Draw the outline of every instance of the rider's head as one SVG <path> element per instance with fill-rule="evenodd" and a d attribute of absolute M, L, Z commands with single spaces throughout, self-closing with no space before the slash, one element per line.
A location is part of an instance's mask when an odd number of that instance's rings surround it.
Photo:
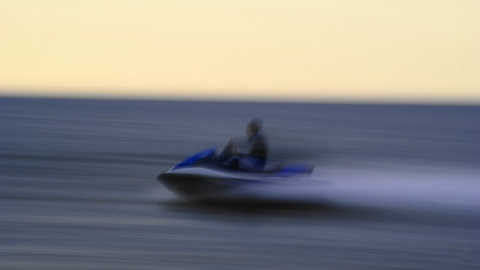
<path fill-rule="evenodd" d="M 259 132 L 262 128 L 262 123 L 260 119 L 256 118 L 255 118 L 251 120 L 247 126 L 247 131 L 246 129 L 247 136 L 251 136 Z"/>

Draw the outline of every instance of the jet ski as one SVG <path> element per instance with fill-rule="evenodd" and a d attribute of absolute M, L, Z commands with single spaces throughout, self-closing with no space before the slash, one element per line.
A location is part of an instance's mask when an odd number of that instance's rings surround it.
<path fill-rule="evenodd" d="M 307 164 L 299 164 L 277 165 L 271 168 L 261 171 L 253 172 L 230 169 L 215 161 L 215 148 L 211 148 L 197 153 L 187 158 L 172 168 L 158 175 L 157 179 L 169 189 L 181 197 L 193 201 L 204 201 L 228 198 L 233 190 L 237 189 L 244 186 L 272 184 L 279 181 L 293 180 L 299 177 L 309 176 L 312 173 L 314 166 Z"/>

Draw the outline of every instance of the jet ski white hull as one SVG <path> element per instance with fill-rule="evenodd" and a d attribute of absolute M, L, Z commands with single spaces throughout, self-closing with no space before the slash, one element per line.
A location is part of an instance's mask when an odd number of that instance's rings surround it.
<path fill-rule="evenodd" d="M 214 150 L 210 149 L 198 153 L 186 159 L 171 169 L 160 174 L 157 178 L 162 183 L 169 189 L 178 195 L 189 200 L 210 200 L 231 198 L 232 191 L 237 190 L 243 186 L 262 185 L 269 184 L 280 181 L 284 181 L 302 176 L 308 175 L 313 171 L 313 166 L 302 164 L 282 166 L 270 170 L 259 172 L 250 172 L 234 170 L 229 169 L 214 163 L 208 162 L 208 158 L 214 154 Z"/>
<path fill-rule="evenodd" d="M 247 185 L 260 185 L 285 180 L 287 176 L 281 177 L 273 174 L 261 173 L 254 173 L 220 170 L 211 168 L 197 167 L 192 168 L 172 169 L 161 174 L 156 178 L 165 185 L 169 189 L 178 195 L 189 200 L 205 200 L 225 198 L 229 195 L 231 190 Z"/>

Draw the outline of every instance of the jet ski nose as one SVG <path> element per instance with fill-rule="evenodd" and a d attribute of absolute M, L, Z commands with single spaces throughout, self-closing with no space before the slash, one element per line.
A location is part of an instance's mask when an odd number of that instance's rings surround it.
<path fill-rule="evenodd" d="M 169 170 L 168 170 L 159 174 L 156 179 L 162 182 L 176 180 L 183 177 L 182 175 L 178 175 L 175 171 Z"/>
<path fill-rule="evenodd" d="M 164 180 L 168 178 L 168 172 L 170 171 L 165 171 L 161 173 L 155 178 L 159 181 Z"/>

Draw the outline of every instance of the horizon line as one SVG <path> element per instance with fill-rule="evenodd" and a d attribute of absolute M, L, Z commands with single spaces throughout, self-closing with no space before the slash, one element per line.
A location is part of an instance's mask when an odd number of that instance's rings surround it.
<path fill-rule="evenodd" d="M 40 94 L 24 93 L 20 94 L 4 93 L 0 93 L 0 98 L 25 99 L 54 99 L 77 100 L 100 100 L 151 101 L 182 102 L 210 102 L 243 103 L 281 103 L 304 104 L 331 104 L 388 105 L 423 105 L 468 106 L 480 106 L 480 99 L 435 99 L 419 98 L 415 99 L 401 98 L 328 98 L 310 97 L 296 98 L 262 97 L 247 97 L 241 96 L 225 97 L 217 96 L 219 97 L 210 96 L 206 97 L 200 96 L 177 96 L 167 95 L 163 96 L 159 95 L 102 95 L 58 94 Z"/>

